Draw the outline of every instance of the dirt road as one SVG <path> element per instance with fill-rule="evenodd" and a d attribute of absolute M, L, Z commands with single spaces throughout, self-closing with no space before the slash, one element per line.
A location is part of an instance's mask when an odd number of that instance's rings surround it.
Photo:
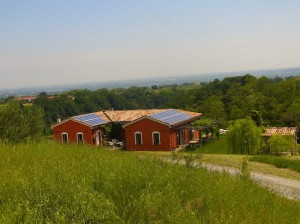
<path fill-rule="evenodd" d="M 281 195 L 282 195 L 288 198 L 293 199 L 300 200 L 300 181 L 295 180 L 287 178 L 280 177 L 272 175 L 259 172 L 251 171 L 251 179 L 260 183 L 261 185 L 266 186 L 270 188 Z M 232 175 L 240 175 L 240 171 L 236 168 L 225 166 L 223 166 L 212 164 L 203 163 L 201 166 L 210 170 L 218 171 L 219 172 L 223 172 L 225 171 Z"/>
<path fill-rule="evenodd" d="M 264 186 L 265 186 L 273 190 L 277 193 L 287 198 L 296 200 L 300 200 L 300 181 L 295 180 L 291 179 L 263 173 L 254 171 L 251 171 L 250 178 Z M 211 170 L 219 172 L 224 172 L 224 171 L 232 175 L 240 175 L 240 171 L 239 169 L 227 166 L 215 165 L 216 164 L 203 163 L 199 164 L 197 163 L 192 164 L 196 167 L 203 167 L 209 170 Z M 174 161 L 170 160 L 172 159 L 165 159 L 165 158 L 162 160 L 173 163 L 178 163 L 184 165 L 185 161 L 184 160 Z"/>

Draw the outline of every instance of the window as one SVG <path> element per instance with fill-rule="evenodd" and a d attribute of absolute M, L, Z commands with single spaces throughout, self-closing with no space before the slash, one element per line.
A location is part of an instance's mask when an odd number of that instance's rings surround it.
<path fill-rule="evenodd" d="M 61 139 L 62 143 L 68 143 L 68 133 L 65 132 L 61 134 Z"/>
<path fill-rule="evenodd" d="M 135 144 L 138 145 L 142 145 L 143 144 L 142 137 L 142 133 L 140 132 L 135 132 Z"/>
<path fill-rule="evenodd" d="M 79 144 L 83 144 L 84 142 L 83 133 L 79 132 L 77 134 L 77 143 Z"/>
<path fill-rule="evenodd" d="M 155 131 L 157 132 L 152 132 L 152 139 L 153 145 L 160 145 L 160 132 Z"/>

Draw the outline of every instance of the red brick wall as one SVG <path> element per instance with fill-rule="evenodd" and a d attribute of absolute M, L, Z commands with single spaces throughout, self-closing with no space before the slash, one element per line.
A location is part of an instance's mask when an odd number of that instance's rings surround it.
<path fill-rule="evenodd" d="M 68 142 L 71 143 L 77 143 L 77 133 L 79 132 L 83 132 L 84 144 L 95 144 L 95 140 L 92 140 L 96 138 L 96 131 L 98 130 L 102 131 L 99 129 L 92 129 L 89 127 L 74 121 L 70 120 L 63 123 L 53 128 L 53 130 L 54 136 L 57 141 L 62 142 L 61 135 L 64 132 L 68 133 Z"/>
<path fill-rule="evenodd" d="M 126 145 L 126 149 L 130 151 L 134 150 L 141 151 L 167 151 L 171 150 L 177 146 L 177 142 L 173 139 L 176 139 L 176 131 L 172 131 L 169 127 L 165 125 L 151 120 L 147 118 L 145 118 L 125 127 Z M 152 138 L 152 132 L 153 132 L 156 131 L 160 132 L 160 145 L 153 145 Z M 142 134 L 143 145 L 136 145 L 135 142 L 135 132 L 141 132 Z"/>

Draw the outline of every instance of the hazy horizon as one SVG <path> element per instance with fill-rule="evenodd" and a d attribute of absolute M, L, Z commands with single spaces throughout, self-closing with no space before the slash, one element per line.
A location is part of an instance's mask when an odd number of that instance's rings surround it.
<path fill-rule="evenodd" d="M 271 69 L 294 68 L 300 67 L 299 61 L 300 43 L 299 16 L 300 2 L 294 0 L 280 1 L 250 1 L 234 0 L 213 2 L 203 1 L 184 1 L 174 0 L 143 2 L 130 0 L 126 1 L 98 1 L 94 0 L 80 1 L 39 1 L 33 0 L 17 2 L 1 0 L 0 17 L 1 38 L 0 47 L 0 88 L 11 88 L 111 81 L 187 75 L 191 75 Z"/>

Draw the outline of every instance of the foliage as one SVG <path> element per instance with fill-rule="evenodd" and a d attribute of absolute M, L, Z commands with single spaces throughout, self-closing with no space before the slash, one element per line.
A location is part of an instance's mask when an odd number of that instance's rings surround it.
<path fill-rule="evenodd" d="M 0 141 L 14 144 L 22 142 L 26 142 L 28 140 L 40 140 L 44 130 L 43 111 L 40 107 L 36 106 L 25 107 L 17 101 L 10 101 L 0 112 Z"/>
<path fill-rule="evenodd" d="M 1 160 L 0 165 L 0 223 L 299 223 L 300 202 L 284 199 L 252 182 L 203 169 L 194 169 L 179 165 L 169 164 L 157 159 L 141 158 L 132 153 L 106 151 L 86 146 L 66 145 L 45 142 L 38 144 L 24 144 L 13 147 L 6 145 L 0 145 Z"/>
<path fill-rule="evenodd" d="M 241 169 L 241 178 L 244 179 L 249 179 L 250 177 L 250 170 L 249 166 L 248 159 L 247 157 L 243 157 L 243 159 Z"/>
<path fill-rule="evenodd" d="M 252 120 L 255 122 L 256 126 L 258 126 L 258 127 L 262 125 L 263 121 L 262 117 L 262 113 L 261 112 L 256 110 L 252 110 L 251 112 L 251 116 L 250 114 Z"/>
<path fill-rule="evenodd" d="M 202 156 L 200 153 L 192 153 L 188 154 L 184 154 L 183 157 L 183 158 L 185 162 L 185 166 L 188 167 L 196 167 L 201 164 L 201 160 Z"/>
<path fill-rule="evenodd" d="M 198 111 L 202 111 L 200 112 L 206 115 L 205 116 L 214 120 L 219 120 L 224 121 L 226 118 L 226 113 L 224 108 L 224 104 L 221 97 L 219 96 L 214 95 L 212 96 L 211 96 L 206 100 L 203 101 L 202 105 L 200 105 L 197 109 Z"/>
<path fill-rule="evenodd" d="M 294 126 L 300 128 L 300 117 L 299 113 L 300 105 L 300 78 L 287 78 L 289 79 L 277 78 L 271 79 L 263 76 L 258 78 L 248 74 L 243 76 L 228 77 L 199 85 L 171 85 L 147 87 L 137 87 L 109 89 L 104 88 L 93 91 L 84 89 L 80 90 L 73 90 L 49 99 L 46 93 L 41 93 L 35 103 L 43 108 L 45 112 L 45 119 L 48 129 L 55 121 L 58 114 L 64 119 L 75 115 L 114 108 L 115 110 L 128 109 L 172 108 L 177 108 L 200 112 L 208 118 L 215 120 L 221 120 L 223 124 L 230 120 L 242 119 L 250 115 L 257 125 L 261 125 L 263 120 L 264 125 L 283 126 Z"/>
<path fill-rule="evenodd" d="M 250 158 L 250 161 L 255 161 L 263 163 L 271 164 L 279 168 L 287 168 L 296 171 L 300 173 L 300 161 L 298 160 L 294 160 L 282 157 L 267 155 L 262 155 L 258 156 L 254 156 Z"/>
<path fill-rule="evenodd" d="M 216 133 L 217 132 L 217 128 L 214 123 L 214 120 L 207 118 L 202 118 L 192 123 L 193 126 L 207 134 L 211 133 L 212 135 Z"/>
<path fill-rule="evenodd" d="M 268 141 L 269 146 L 270 148 L 270 152 L 278 155 L 279 154 L 283 152 L 289 152 L 293 153 L 294 149 L 296 150 L 295 147 L 295 139 L 291 136 L 273 135 L 272 135 Z"/>
<path fill-rule="evenodd" d="M 227 133 L 228 145 L 232 153 L 237 154 L 252 154 L 257 153 L 260 147 L 261 141 L 261 129 L 257 127 L 251 119 L 239 119 L 241 120 L 237 120 L 230 126 L 229 130 L 231 130 Z"/>

